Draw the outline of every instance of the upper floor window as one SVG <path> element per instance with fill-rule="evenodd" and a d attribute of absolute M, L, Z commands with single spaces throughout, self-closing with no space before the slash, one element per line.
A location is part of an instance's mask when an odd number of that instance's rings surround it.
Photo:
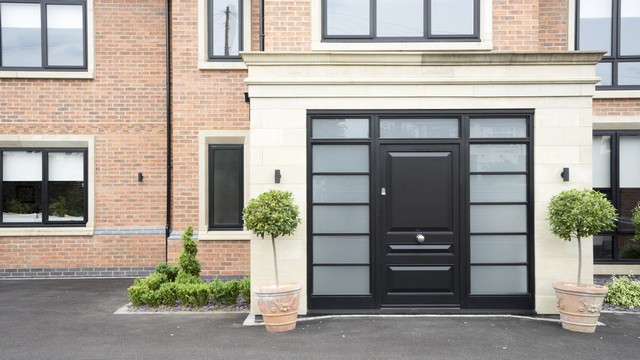
<path fill-rule="evenodd" d="M 480 0 L 331 0 L 323 0 L 323 40 L 337 41 L 342 40 L 373 41 L 435 41 L 478 40 L 479 36 Z"/>
<path fill-rule="evenodd" d="M 640 2 L 636 0 L 578 0 L 577 39 L 576 43 L 579 50 L 602 50 L 607 52 L 601 61 L 596 67 L 596 74 L 602 79 L 597 85 L 599 89 L 640 89 L 640 43 L 636 37 L 640 32 Z"/>
<path fill-rule="evenodd" d="M 52 148 L 48 149 L 36 148 L 0 148 L 0 194 L 0 205 L 2 209 L 1 226 L 58 226 L 83 225 L 87 223 L 88 214 L 87 169 L 87 148 Z"/>
<path fill-rule="evenodd" d="M 11 2 L 0 0 L 0 69 L 11 70 L 30 70 L 87 69 L 86 0 L 11 0 Z"/>
<path fill-rule="evenodd" d="M 239 52 L 243 50 L 243 0 L 208 0 L 208 30 L 209 34 L 208 38 L 209 60 L 223 59 L 222 60 L 236 59 L 240 60 Z"/>

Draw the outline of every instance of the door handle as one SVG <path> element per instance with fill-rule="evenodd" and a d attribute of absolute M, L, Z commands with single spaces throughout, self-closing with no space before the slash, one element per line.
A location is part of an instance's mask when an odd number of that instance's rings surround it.
<path fill-rule="evenodd" d="M 420 243 L 424 243 L 425 239 L 424 235 L 420 234 L 419 233 L 416 237 L 417 242 Z"/>

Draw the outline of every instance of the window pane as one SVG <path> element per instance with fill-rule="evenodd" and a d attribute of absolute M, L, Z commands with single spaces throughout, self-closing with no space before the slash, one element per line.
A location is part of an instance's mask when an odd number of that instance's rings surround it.
<path fill-rule="evenodd" d="M 488 145 L 470 145 L 470 171 L 475 172 L 491 172 L 526 171 L 526 145 L 522 144 L 492 144 Z"/>
<path fill-rule="evenodd" d="M 470 175 L 470 202 L 527 202 L 526 191 L 527 187 L 525 175 Z"/>
<path fill-rule="evenodd" d="M 526 205 L 470 205 L 470 228 L 472 233 L 518 233 L 527 231 L 527 226 Z"/>
<path fill-rule="evenodd" d="M 377 10 L 376 31 L 378 37 L 424 37 L 424 0 L 377 0 Z"/>
<path fill-rule="evenodd" d="M 619 248 L 618 258 L 622 260 L 636 260 L 640 259 L 640 242 L 633 241 L 631 235 L 626 236 L 618 236 L 618 250 Z"/>
<path fill-rule="evenodd" d="M 585 50 L 606 50 L 608 56 L 611 50 L 612 8 L 611 0 L 581 0 L 579 11 L 580 16 L 579 25 L 579 30 L 578 49 Z"/>
<path fill-rule="evenodd" d="M 331 263 L 335 264 L 344 263 L 369 263 L 369 236 L 313 236 L 313 263 Z"/>
<path fill-rule="evenodd" d="M 380 119 L 380 138 L 455 138 L 459 137 L 459 122 L 457 118 L 433 119 L 394 119 L 389 118 L 385 119 Z"/>
<path fill-rule="evenodd" d="M 369 286 L 369 266 L 314 266 L 313 271 L 313 295 L 333 295 L 337 294 L 352 295 L 361 295 L 370 293 Z"/>
<path fill-rule="evenodd" d="M 365 175 L 336 175 L 313 175 L 313 202 L 320 203 L 335 202 L 333 203 L 369 202 L 369 176 Z"/>
<path fill-rule="evenodd" d="M 312 138 L 369 138 L 369 119 L 363 118 L 365 119 L 313 119 L 312 124 Z"/>
<path fill-rule="evenodd" d="M 313 233 L 369 233 L 369 206 L 313 206 Z"/>
<path fill-rule="evenodd" d="M 84 179 L 84 154 L 81 152 L 53 153 L 49 153 L 48 180 L 51 181 L 77 181 L 82 182 Z"/>
<path fill-rule="evenodd" d="M 640 55 L 640 41 L 638 41 L 638 34 L 640 34 L 640 2 L 637 0 L 621 0 L 621 19 L 620 50 L 620 55 Z"/>
<path fill-rule="evenodd" d="M 38 151 L 3 151 L 3 181 L 42 181 L 42 152 Z"/>
<path fill-rule="evenodd" d="M 369 172 L 369 149 L 367 145 L 314 145 L 312 157 L 314 172 Z"/>
<path fill-rule="evenodd" d="M 471 249 L 471 263 L 508 263 L 527 262 L 527 236 L 523 235 L 473 235 L 470 237 Z"/>
<path fill-rule="evenodd" d="M 593 248 L 594 255 L 594 259 L 609 260 L 613 259 L 613 236 L 609 235 L 597 235 L 593 237 L 593 242 L 594 250 Z"/>
<path fill-rule="evenodd" d="M 618 85 L 640 85 L 640 62 L 618 62 Z"/>
<path fill-rule="evenodd" d="M 81 5 L 47 5 L 47 39 L 48 65 L 57 66 L 81 66 L 84 64 L 83 37 L 84 32 L 83 27 L 83 10 Z"/>
<path fill-rule="evenodd" d="M 31 151 L 3 151 L 3 158 L 2 206 L 3 216 L 4 223 L 37 223 L 42 222 L 42 210 L 41 206 L 42 192 L 42 153 Z"/>
<path fill-rule="evenodd" d="M 327 14 L 327 35 L 370 35 L 370 9 L 369 0 L 326 0 Z"/>
<path fill-rule="evenodd" d="M 0 18 L 2 38 L 2 66 L 38 67 L 42 66 L 41 31 L 40 4 L 1 3 L 0 6 Z"/>
<path fill-rule="evenodd" d="M 527 293 L 527 266 L 471 266 L 471 293 L 475 295 L 492 294 L 523 294 Z"/>
<path fill-rule="evenodd" d="M 84 208 L 85 200 L 83 182 L 59 181 L 50 181 L 48 184 L 49 199 L 48 197 L 49 206 L 48 211 L 49 214 L 48 221 L 84 221 Z"/>
<path fill-rule="evenodd" d="M 243 186 L 242 171 L 243 164 L 242 147 L 214 147 L 212 152 L 213 160 L 212 172 L 213 180 L 211 192 L 211 199 L 213 218 L 211 227 L 230 227 L 237 228 L 241 227 L 241 203 Z"/>
<path fill-rule="evenodd" d="M 431 26 L 431 34 L 436 35 L 473 35 L 474 31 L 474 0 L 431 0 L 431 10 L 430 14 Z"/>
<path fill-rule="evenodd" d="M 240 7 L 239 0 L 210 0 L 211 5 L 210 12 L 210 18 L 211 24 L 210 29 L 213 42 L 213 56 L 239 56 L 241 35 L 240 30 L 240 25 L 242 21 L 242 15 L 240 12 Z"/>
<path fill-rule="evenodd" d="M 595 75 L 601 79 L 596 85 L 599 86 L 612 86 L 612 69 L 613 63 L 598 63 L 595 67 Z"/>
<path fill-rule="evenodd" d="M 470 121 L 470 138 L 526 138 L 527 135 L 526 118 L 498 118 L 494 119 L 482 118 L 472 118 Z"/>
<path fill-rule="evenodd" d="M 593 188 L 609 188 L 611 185 L 611 136 L 593 136 L 592 153 L 593 175 Z"/>
<path fill-rule="evenodd" d="M 640 153 L 640 136 L 620 136 L 620 152 L 619 156 L 620 180 L 620 188 L 640 188 L 640 161 L 638 161 L 638 156 Z"/>

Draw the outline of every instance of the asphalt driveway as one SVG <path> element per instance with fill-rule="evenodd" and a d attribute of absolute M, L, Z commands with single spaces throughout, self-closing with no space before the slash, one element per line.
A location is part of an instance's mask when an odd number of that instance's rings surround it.
<path fill-rule="evenodd" d="M 283 334 L 269 334 L 261 327 L 241 326 L 247 314 L 139 314 L 115 315 L 114 311 L 127 303 L 126 288 L 133 282 L 128 279 L 58 280 L 14 280 L 0 281 L 0 359 L 284 359 L 599 359 L 640 359 L 640 314 L 603 314 L 600 320 L 608 326 L 598 328 L 595 334 L 578 334 L 565 331 L 558 324 L 551 322 L 509 318 L 474 318 L 452 317 L 424 318 L 339 318 L 302 321 L 294 332 Z"/>

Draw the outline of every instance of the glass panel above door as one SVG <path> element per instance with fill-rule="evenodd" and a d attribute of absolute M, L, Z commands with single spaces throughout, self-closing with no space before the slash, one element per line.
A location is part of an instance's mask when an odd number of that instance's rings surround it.
<path fill-rule="evenodd" d="M 346 139 L 369 138 L 369 119 L 365 118 L 358 118 L 350 119 L 346 118 L 340 119 L 328 119 L 321 118 L 312 120 L 312 138 L 317 139 Z"/>
<path fill-rule="evenodd" d="M 525 138 L 527 135 L 527 124 L 525 118 L 472 118 L 470 121 L 470 138 Z"/>
<path fill-rule="evenodd" d="M 381 118 L 380 120 L 380 138 L 395 138 L 399 139 L 408 138 L 421 138 L 425 139 L 442 138 L 459 138 L 459 118 Z"/>

